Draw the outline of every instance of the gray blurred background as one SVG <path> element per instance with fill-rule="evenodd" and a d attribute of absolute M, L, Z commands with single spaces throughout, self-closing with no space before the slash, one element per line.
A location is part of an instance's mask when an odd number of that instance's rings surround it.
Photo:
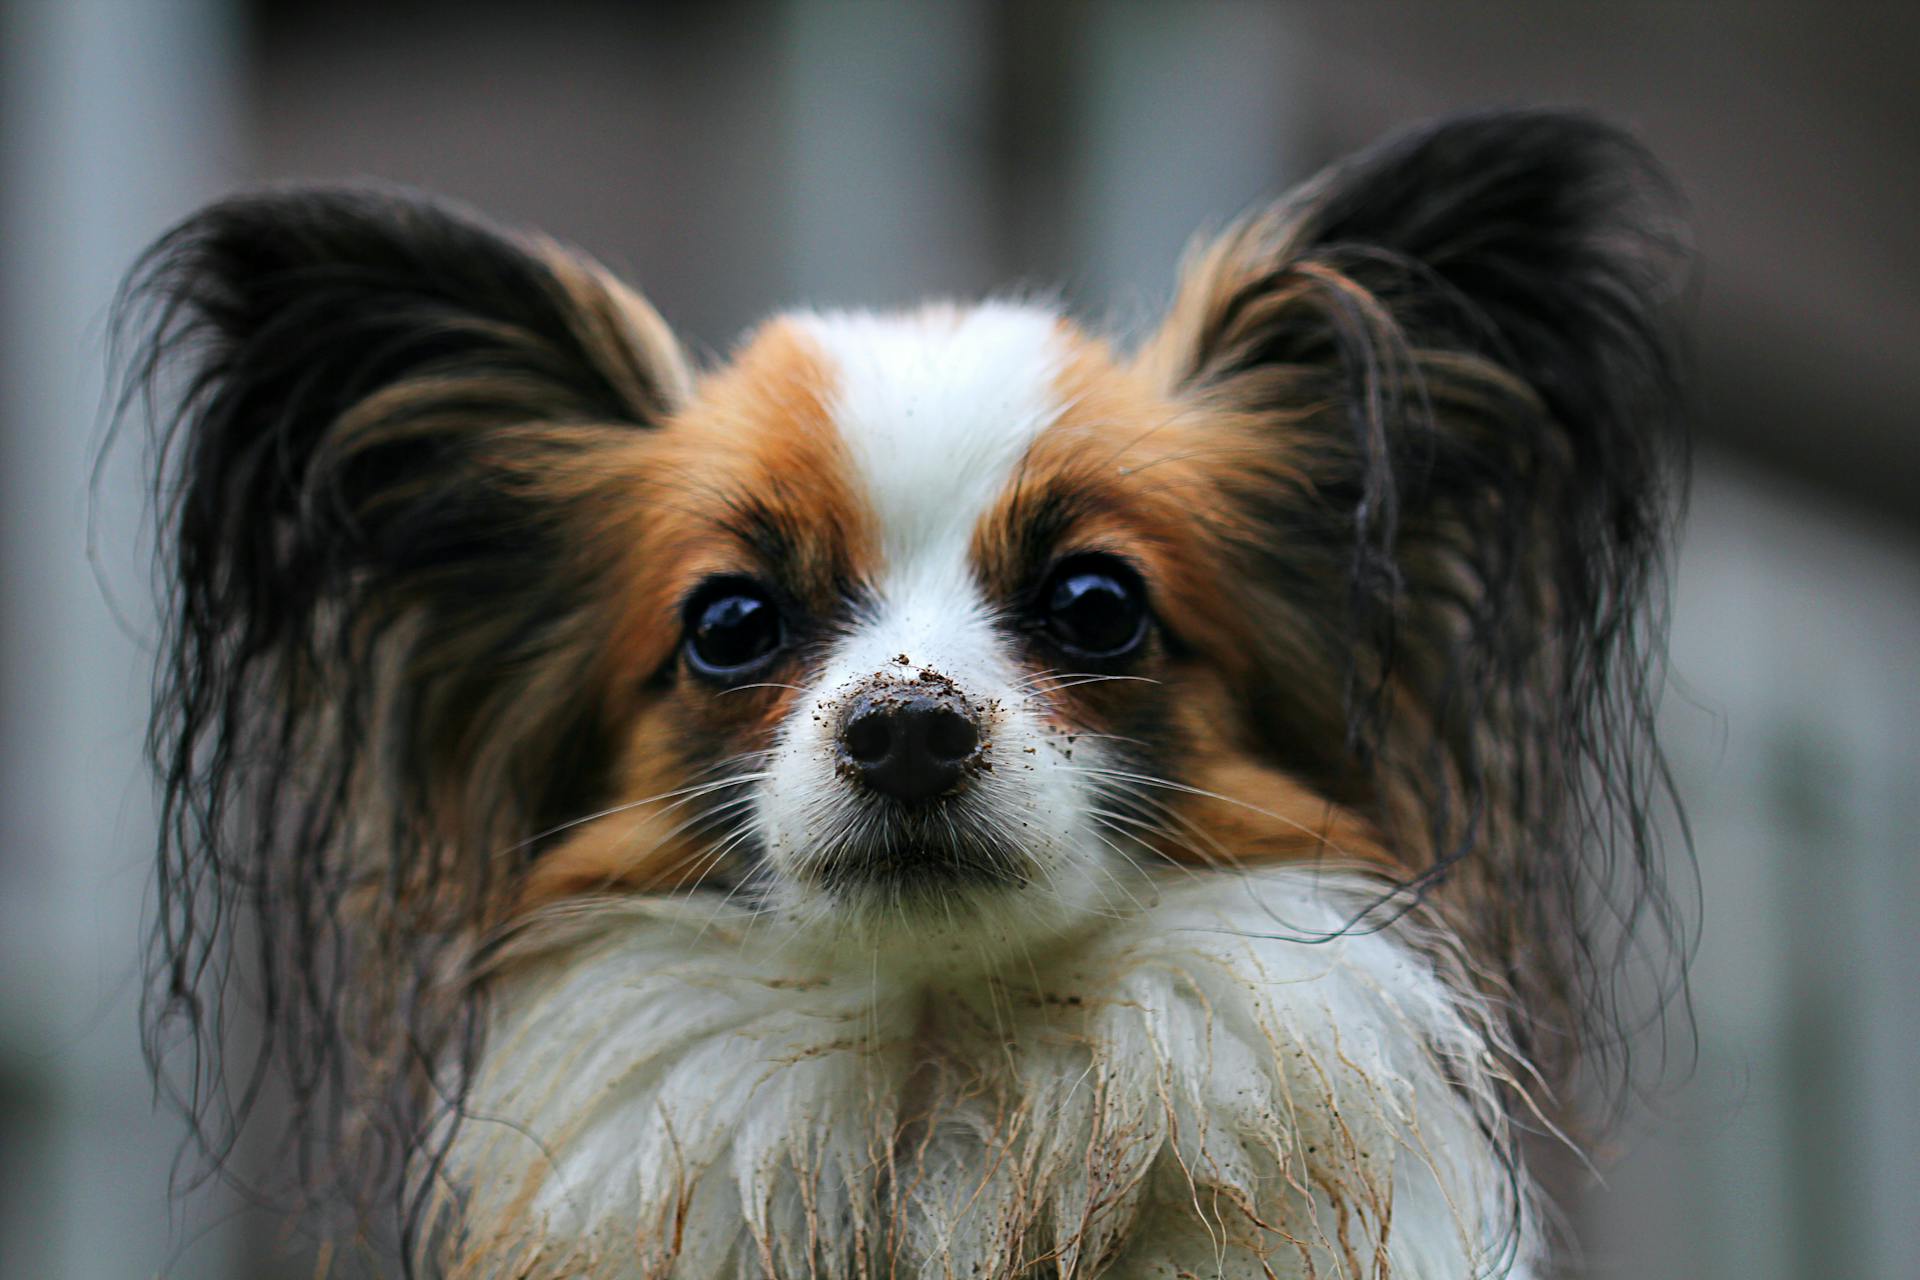
<path fill-rule="evenodd" d="M 312 1276 L 269 1219 L 215 1193 L 170 1206 L 166 1192 L 179 1124 L 153 1110 L 135 1039 L 137 933 L 149 890 L 152 795 L 138 759 L 152 632 L 137 447 L 114 456 L 88 513 L 89 465 L 99 438 L 104 319 L 114 285 L 142 244 L 203 200 L 263 179 L 376 176 L 431 188 L 582 245 L 634 279 L 701 351 L 718 356 L 755 317 L 787 302 L 885 304 L 1010 287 L 1056 287 L 1083 317 L 1137 329 L 1165 302 L 1182 242 L 1384 130 L 1456 107 L 1528 102 L 1590 105 L 1634 127 L 1670 165 L 1693 200 L 1703 261 L 1697 314 L 1700 468 L 1673 604 L 1676 686 L 1667 726 L 1697 835 L 1704 927 L 1694 975 L 1699 1052 L 1672 1055 L 1665 1086 L 1596 1153 L 1600 1174 L 1574 1176 L 1568 1207 L 1585 1247 L 1576 1274 L 1643 1279 L 1911 1276 L 1920 1208 L 1920 676 L 1919 236 L 1920 6 L 1827 3 L 1191 4 L 596 3 L 424 4 L 250 0 L 0 0 L 0 1055 L 0 1274 L 27 1278 Z"/>

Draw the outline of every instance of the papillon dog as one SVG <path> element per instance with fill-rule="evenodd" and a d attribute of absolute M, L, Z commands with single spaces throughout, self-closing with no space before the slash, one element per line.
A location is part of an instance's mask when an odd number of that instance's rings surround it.
<path fill-rule="evenodd" d="M 169 617 L 151 743 L 165 787 L 149 1054 L 219 1157 L 250 1115 L 287 1121 L 283 1165 L 314 1198 L 388 1205 L 393 1265 L 451 1277 L 1524 1277 L 1544 1274 L 1555 1234 L 1526 1155 L 1565 1118 L 1580 1063 L 1620 1033 L 1616 958 L 1659 911 L 1658 594 L 1684 475 L 1672 334 L 1685 254 L 1671 188 L 1635 142 L 1577 114 L 1522 110 L 1456 118 L 1388 139 L 1195 249 L 1158 329 L 1123 345 L 1024 297 L 886 313 L 799 310 L 764 323 L 723 364 L 696 368 L 645 299 L 582 254 L 398 190 L 289 188 L 223 200 L 164 237 L 129 282 L 130 386 L 153 402 Z"/>

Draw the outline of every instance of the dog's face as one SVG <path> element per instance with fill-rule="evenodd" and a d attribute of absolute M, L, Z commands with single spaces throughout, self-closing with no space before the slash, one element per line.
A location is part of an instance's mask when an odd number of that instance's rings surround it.
<path fill-rule="evenodd" d="M 254 965 L 300 1114 L 397 1115 L 402 1145 L 421 1141 L 437 1082 L 473 1066 L 472 1011 L 501 943 L 614 898 L 706 892 L 796 938 L 899 958 L 940 933 L 939 964 L 1138 913 L 1159 882 L 1302 858 L 1362 868 L 1391 917 L 1421 897 L 1498 992 L 1521 1047 L 1564 1042 L 1567 1020 L 1594 1013 L 1589 913 L 1648 876 L 1651 702 L 1640 610 L 1666 532 L 1673 462 L 1665 304 L 1674 276 L 1665 188 L 1632 142 L 1581 118 L 1518 112 L 1447 122 L 1341 165 L 1196 253 L 1162 326 L 1132 350 L 1111 346 L 1043 306 L 1004 304 L 776 319 L 718 368 L 696 371 L 646 302 L 580 255 L 391 192 L 288 192 L 236 199 L 207 210 L 156 247 L 132 296 L 159 308 L 134 373 L 181 393 L 162 443 L 173 623 L 153 734 L 166 787 L 155 1037 L 178 1021 L 217 1055 L 229 962 Z M 236 953 L 231 921 L 251 916 L 263 946 Z"/>
<path fill-rule="evenodd" d="M 616 684 L 612 812 L 568 831 L 542 854 L 526 891 L 528 903 L 585 891 L 678 889 L 717 883 L 805 925 L 865 939 L 957 925 L 984 939 L 1065 926 L 1136 901 L 1142 870 L 1165 858 L 1201 863 L 1302 855 L 1362 856 L 1360 827 L 1255 749 L 1263 693 L 1243 659 L 1289 621 L 1258 587 L 1235 588 L 1232 540 L 1254 537 L 1249 498 L 1282 485 L 1288 450 L 1242 417 L 1179 401 L 1046 308 L 990 304 L 891 317 L 799 316 L 767 325 L 729 366 L 701 381 L 680 411 L 607 457 L 609 538 L 624 544 L 609 594 L 624 613 L 605 662 Z"/>

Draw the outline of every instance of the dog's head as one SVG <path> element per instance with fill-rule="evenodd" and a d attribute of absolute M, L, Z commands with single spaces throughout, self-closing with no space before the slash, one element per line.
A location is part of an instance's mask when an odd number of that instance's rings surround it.
<path fill-rule="evenodd" d="M 583 816 L 557 812 L 519 887 L 521 905 L 607 890 L 658 892 L 716 883 L 823 937 L 913 950 L 927 930 L 958 930 L 987 948 L 1124 909 L 1143 869 L 1165 859 L 1205 863 L 1292 856 L 1375 857 L 1367 824 L 1270 750 L 1281 646 L 1303 644 L 1301 615 L 1245 556 L 1270 538 L 1266 505 L 1286 491 L 1312 501 L 1276 433 L 1289 428 L 1123 359 L 1045 307 L 993 304 L 892 316 L 800 315 L 772 322 L 662 420 L 579 467 L 601 492 L 572 538 L 604 547 L 607 567 L 593 575 L 597 671 L 572 691 L 600 720 L 607 779 Z M 1288 664 L 1338 699 L 1341 671 L 1308 669 Z"/>
<path fill-rule="evenodd" d="M 695 371 L 649 305 L 582 256 L 397 193 L 303 190 L 242 197 L 204 211 L 155 248 L 136 291 L 158 311 L 135 371 L 176 397 L 165 478 L 174 621 L 154 739 L 167 790 L 155 1032 L 185 1021 L 217 1053 L 207 997 L 235 960 L 257 971 L 272 1034 L 265 1052 L 316 1118 L 407 1097 L 471 1059 L 470 982 L 493 939 L 605 894 L 712 892 L 755 905 L 804 946 L 861 946 L 910 966 L 934 934 L 998 945 L 1095 926 L 1151 893 L 1155 876 L 1224 874 L 1255 861 L 1314 858 L 1372 869 L 1386 910 L 1427 896 L 1511 997 L 1518 1038 L 1581 1011 L 1586 913 L 1619 888 L 1640 893 L 1648 840 L 1643 594 L 1676 484 L 1664 318 L 1675 263 L 1663 188 L 1638 150 L 1612 130 L 1559 114 L 1470 117 L 1398 139 L 1330 172 L 1197 252 L 1159 332 L 1124 352 L 1033 303 L 931 308 L 903 315 L 795 314 L 765 325 L 721 368 Z M 244 957 L 231 930 L 256 919 Z"/>

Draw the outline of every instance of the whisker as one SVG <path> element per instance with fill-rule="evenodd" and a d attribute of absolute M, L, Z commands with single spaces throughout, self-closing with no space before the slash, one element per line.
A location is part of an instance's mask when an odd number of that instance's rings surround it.
<path fill-rule="evenodd" d="M 1137 912 L 1145 912 L 1147 908 L 1120 879 L 1111 868 L 1095 865 L 1104 872 L 1106 880 L 1132 903 Z M 1117 843 L 1100 832 L 1096 830 L 1091 833 L 1116 855 L 1131 866 L 1138 865 Z M 1100 887 L 1095 881 L 1096 891 Z"/>
<path fill-rule="evenodd" d="M 1092 741 L 1111 741 L 1145 749 L 1149 744 L 1143 739 L 1132 736 L 1075 729 L 1070 731 L 1072 737 L 1077 740 Z"/>
<path fill-rule="evenodd" d="M 677 892 L 703 877 L 710 871 L 721 864 L 725 857 L 747 839 L 751 834 L 751 827 L 743 825 L 716 842 L 691 863 L 683 874 L 669 887 L 668 892 Z M 723 897 L 722 906 L 726 903 Z"/>
<path fill-rule="evenodd" d="M 1023 692 L 1038 690 L 1043 682 L 1050 682 L 1049 690 L 1077 687 L 1081 685 L 1109 681 L 1126 681 L 1156 684 L 1164 683 L 1156 678 L 1126 674 L 1083 672 L 1068 672 L 1064 673 L 1049 673 L 1031 677 L 1015 686 Z"/>
<path fill-rule="evenodd" d="M 761 771 L 736 775 L 703 783 L 697 783 L 605 808 L 555 825 L 497 851 L 495 857 L 513 853 L 577 827 L 665 800 L 679 798 L 667 811 L 711 792 L 766 779 L 772 773 Z"/>
<path fill-rule="evenodd" d="M 1101 809 L 1090 809 L 1089 814 L 1105 824 L 1119 823 L 1162 839 L 1193 855 L 1209 867 L 1233 866 L 1235 860 L 1222 849 L 1211 851 L 1204 849 L 1158 822 L 1137 816 Z M 1117 833 L 1139 842 L 1141 837 L 1130 831 Z"/>
<path fill-rule="evenodd" d="M 703 824 L 710 822 L 731 812 L 752 805 L 758 799 L 753 793 L 728 798 L 687 817 L 659 836 L 657 841 L 663 843 Z"/>
<path fill-rule="evenodd" d="M 1149 820 L 1169 838 L 1197 856 L 1210 866 L 1236 866 L 1241 860 L 1207 829 L 1182 812 L 1157 797 L 1131 790 L 1120 789 L 1100 781 L 1096 786 L 1096 793 L 1124 805 L 1139 806 L 1153 816 Z M 1176 823 L 1194 838 L 1205 843 L 1209 848 L 1204 849 L 1163 826 L 1164 822 Z"/>
<path fill-rule="evenodd" d="M 1341 857 L 1356 857 L 1352 852 L 1332 842 L 1324 833 L 1296 819 L 1237 798 L 1152 775 L 1095 766 L 1077 765 L 1061 762 L 1056 767 L 1068 771 L 1181 793 L 1214 800 L 1246 810 L 1293 828 Z"/>

